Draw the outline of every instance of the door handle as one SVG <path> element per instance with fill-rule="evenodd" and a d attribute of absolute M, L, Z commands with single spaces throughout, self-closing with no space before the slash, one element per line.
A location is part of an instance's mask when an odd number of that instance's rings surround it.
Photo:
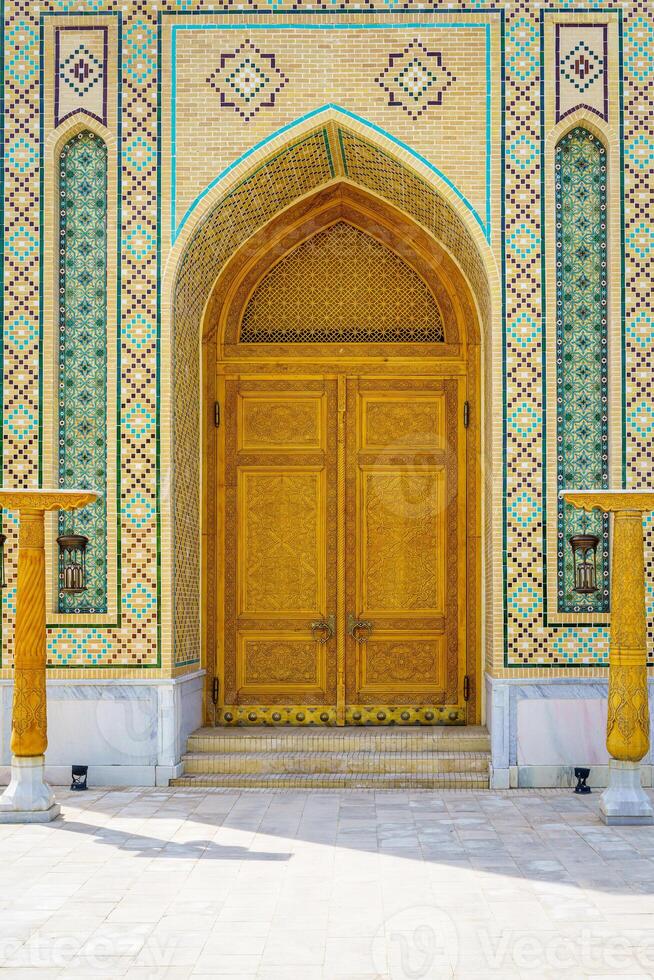
<path fill-rule="evenodd" d="M 372 621 L 368 620 L 359 620 L 351 612 L 347 618 L 347 631 L 352 638 L 358 643 L 365 642 L 374 629 L 374 625 Z M 359 631 L 363 631 L 363 635 L 359 635 Z"/>
<path fill-rule="evenodd" d="M 310 626 L 313 638 L 317 642 L 323 644 L 327 643 L 333 636 L 335 631 L 335 619 L 334 615 L 330 615 L 325 619 L 312 622 Z M 322 636 L 317 635 L 322 632 Z"/>

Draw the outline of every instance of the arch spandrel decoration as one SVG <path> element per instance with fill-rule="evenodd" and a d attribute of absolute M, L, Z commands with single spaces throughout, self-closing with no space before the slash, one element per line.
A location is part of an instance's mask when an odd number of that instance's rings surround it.
<path fill-rule="evenodd" d="M 257 285 L 245 308 L 238 338 L 241 344 L 264 343 L 319 343 L 330 344 L 353 343 L 442 343 L 444 339 L 443 317 L 432 292 L 416 271 L 386 245 L 345 221 L 340 220 L 307 239 L 279 261 Z"/>

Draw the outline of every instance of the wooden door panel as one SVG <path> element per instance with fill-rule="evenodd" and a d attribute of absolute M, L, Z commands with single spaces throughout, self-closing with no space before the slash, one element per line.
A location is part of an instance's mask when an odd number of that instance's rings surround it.
<path fill-rule="evenodd" d="M 403 630 L 400 639 L 395 630 L 375 630 L 365 643 L 360 644 L 358 651 L 359 691 L 363 697 L 373 696 L 381 703 L 387 702 L 389 697 L 420 692 L 428 703 L 444 689 L 446 669 L 446 638 L 444 633 Z"/>
<path fill-rule="evenodd" d="M 311 450 L 324 451 L 326 435 L 326 397 L 321 393 L 292 396 L 285 392 L 263 394 L 256 391 L 238 392 L 238 450 L 290 451 L 303 452 Z"/>
<path fill-rule="evenodd" d="M 442 616 L 444 612 L 444 569 L 441 557 L 444 553 L 446 539 L 445 474 L 442 467 L 416 470 L 406 464 L 396 465 L 359 466 L 359 505 L 357 509 L 360 564 L 359 590 L 361 611 L 365 617 L 390 616 L 408 617 L 425 615 Z"/>
<path fill-rule="evenodd" d="M 257 697 L 265 703 L 270 696 L 280 695 L 285 698 L 296 698 L 301 702 L 306 693 L 310 691 L 318 695 L 326 689 L 326 645 L 308 638 L 300 637 L 294 631 L 245 631 L 240 633 L 237 654 L 237 686 L 240 693 Z"/>
<path fill-rule="evenodd" d="M 347 718 L 358 723 L 400 721 L 464 720 L 463 681 L 465 670 L 465 549 L 466 531 L 465 460 L 462 417 L 464 382 L 457 379 L 367 379 L 350 379 L 348 386 L 346 513 L 349 543 L 345 603 L 354 620 L 368 624 L 346 639 L 346 678 Z"/>
<path fill-rule="evenodd" d="M 445 397 L 443 393 L 416 393 L 411 395 L 411 401 L 407 401 L 406 395 L 389 393 L 383 398 L 374 394 L 361 394 L 359 400 L 361 416 L 360 429 L 362 450 L 381 450 L 388 453 L 394 446 L 398 451 L 407 449 L 416 450 L 443 449 L 445 444 Z"/>
<path fill-rule="evenodd" d="M 336 613 L 336 573 L 334 562 L 336 531 L 336 398 L 334 382 L 323 379 L 304 380 L 234 378 L 226 379 L 224 610 L 224 716 L 226 720 L 271 721 L 272 705 L 335 705 L 336 642 L 321 643 L 325 633 L 311 630 L 312 624 Z M 283 718 L 280 709 L 272 720 Z"/>
<path fill-rule="evenodd" d="M 251 618 L 262 616 L 286 619 L 296 616 L 319 617 L 325 606 L 326 555 L 325 550 L 325 469 L 279 469 L 275 467 L 255 468 L 243 467 L 238 474 L 238 512 L 239 528 L 237 548 L 238 588 L 238 614 Z"/>

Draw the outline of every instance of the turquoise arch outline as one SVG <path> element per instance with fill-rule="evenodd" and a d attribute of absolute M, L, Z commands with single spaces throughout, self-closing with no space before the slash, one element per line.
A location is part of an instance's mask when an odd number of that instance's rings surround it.
<path fill-rule="evenodd" d="M 461 191 L 443 172 L 409 145 L 395 137 L 378 125 L 335 103 L 327 103 L 297 118 L 258 142 L 226 167 L 199 192 L 177 224 L 176 189 L 176 175 L 177 153 L 176 143 L 177 59 L 177 32 L 181 30 L 216 29 L 270 29 L 272 25 L 257 24 L 203 25 L 193 24 L 173 25 L 171 33 L 171 104 L 171 244 L 175 243 L 186 222 L 199 203 L 226 176 L 251 155 L 267 145 L 281 135 L 328 110 L 332 110 L 359 123 L 387 139 L 418 161 L 447 185 L 466 206 L 480 227 L 487 243 L 491 238 L 491 117 L 492 95 L 491 64 L 491 24 L 477 22 L 464 24 L 368 24 L 356 25 L 363 28 L 384 27 L 422 28 L 467 27 L 484 28 L 486 41 L 486 155 L 485 190 L 486 206 L 485 221 Z M 275 28 L 333 29 L 352 25 L 275 25 Z"/>

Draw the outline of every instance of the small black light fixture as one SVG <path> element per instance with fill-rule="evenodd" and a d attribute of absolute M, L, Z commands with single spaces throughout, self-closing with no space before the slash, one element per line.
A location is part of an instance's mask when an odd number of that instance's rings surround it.
<path fill-rule="evenodd" d="M 574 774 L 577 780 L 577 784 L 574 790 L 574 793 L 579 794 L 591 794 L 591 788 L 587 786 L 586 782 L 590 774 L 590 768 L 578 767 L 574 767 Z"/>
<path fill-rule="evenodd" d="M 59 551 L 59 592 L 65 594 L 76 594 L 86 591 L 86 551 L 89 539 L 84 535 L 69 533 L 58 536 L 57 540 Z"/>
<path fill-rule="evenodd" d="M 71 786 L 71 790 L 76 791 L 83 791 L 87 790 L 87 786 L 88 766 L 84 765 L 73 765 L 71 769 L 71 775 L 72 779 Z"/>
<path fill-rule="evenodd" d="M 6 540 L 6 536 L 4 533 L 0 533 L 0 589 L 4 589 L 6 587 L 5 566 L 5 556 L 4 551 Z"/>
<path fill-rule="evenodd" d="M 597 548 L 599 544 L 599 539 L 595 534 L 581 533 L 568 537 L 573 552 L 574 570 L 574 591 L 581 594 L 592 594 L 598 591 L 597 580 Z"/>

